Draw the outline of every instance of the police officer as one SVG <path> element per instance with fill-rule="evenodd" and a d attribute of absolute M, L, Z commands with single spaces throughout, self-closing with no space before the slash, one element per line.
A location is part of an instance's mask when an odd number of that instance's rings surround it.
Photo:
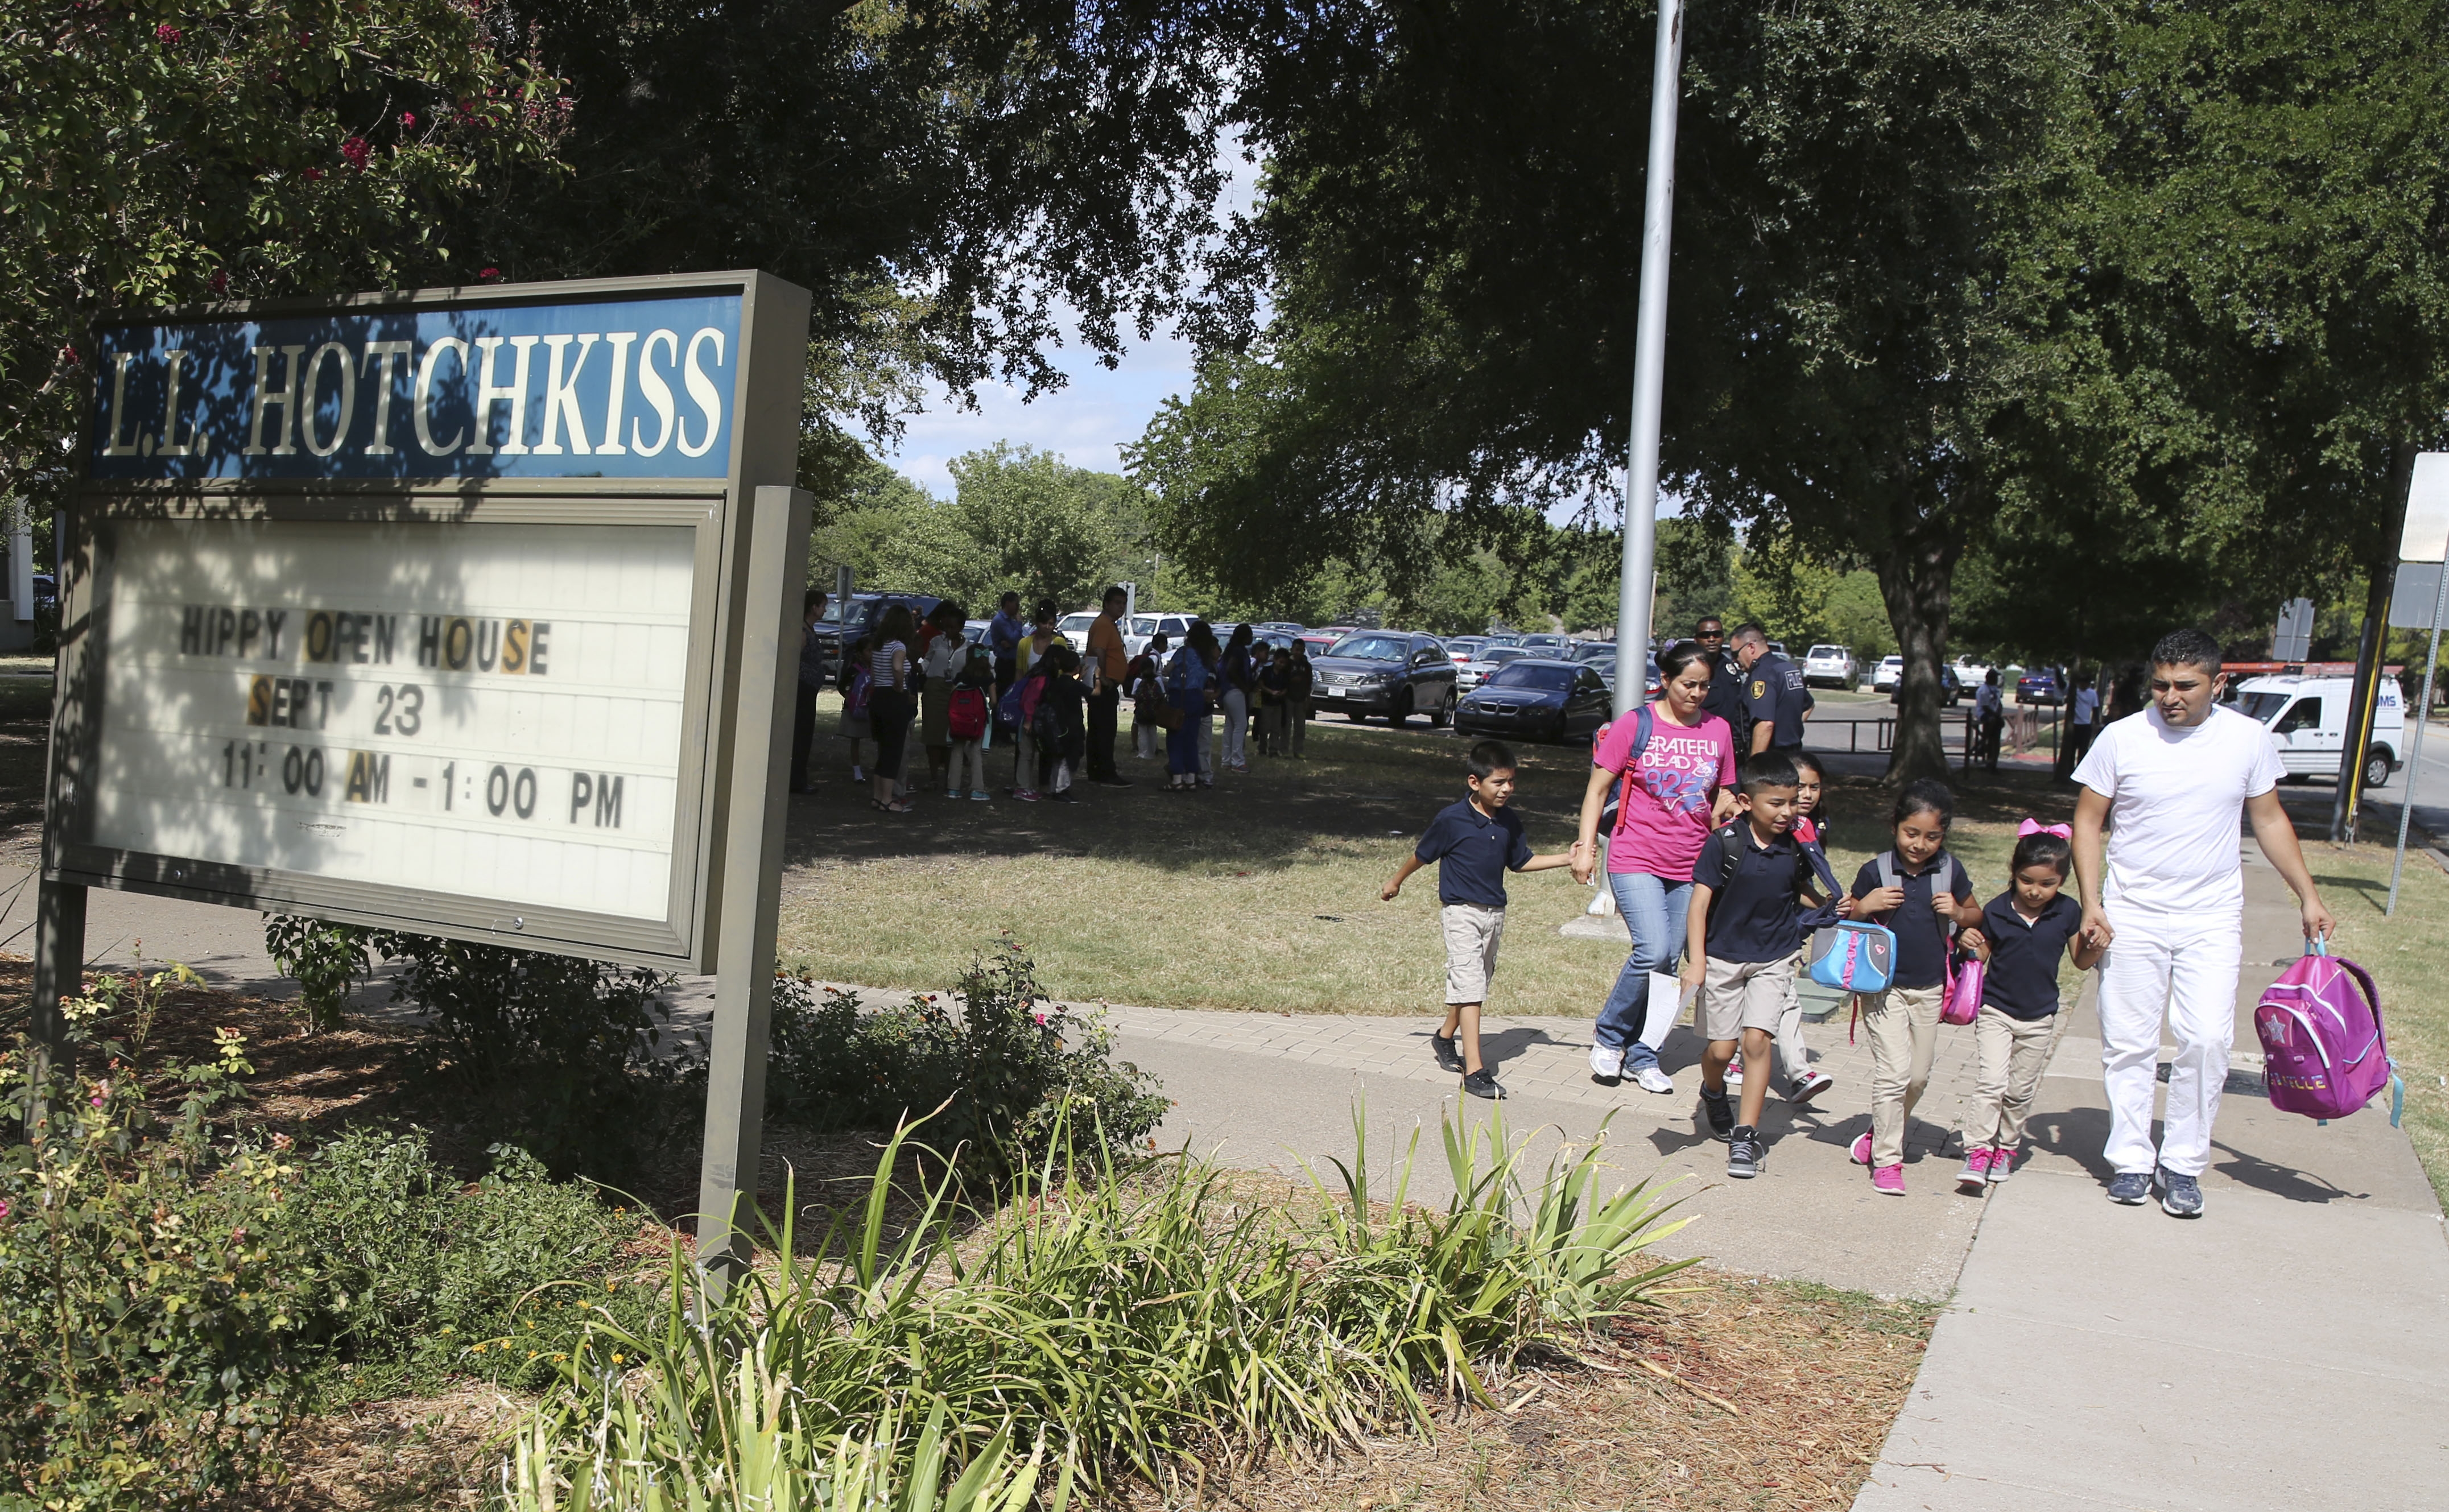
<path fill-rule="evenodd" d="M 1768 650 L 1764 628 L 1753 622 L 1738 628 L 1732 638 L 1733 657 L 1742 673 L 1742 695 L 1750 726 L 1749 737 L 1743 748 L 1751 756 L 1769 751 L 1786 752 L 1802 748 L 1805 715 L 1811 702 L 1801 670 L 1784 657 Z"/>
<path fill-rule="evenodd" d="M 1694 638 L 1702 647 L 1712 676 L 1702 705 L 1704 712 L 1726 720 L 1739 751 L 1748 748 L 1745 738 L 1747 723 L 1744 694 L 1745 684 L 1743 670 L 1726 651 L 1723 621 L 1717 616 L 1703 616 L 1696 624 Z"/>

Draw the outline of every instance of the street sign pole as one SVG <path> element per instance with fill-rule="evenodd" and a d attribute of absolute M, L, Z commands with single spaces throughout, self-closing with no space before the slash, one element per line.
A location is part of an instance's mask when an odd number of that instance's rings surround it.
<path fill-rule="evenodd" d="M 1634 658 L 1620 665 L 1638 668 L 1647 656 L 1652 616 L 1665 336 L 1684 8 L 1682 0 L 1660 0 L 1655 57 L 1637 323 L 1630 440 L 1624 508 L 1622 567 L 1615 634 L 1619 656 Z M 1617 678 L 1613 711 L 1619 718 L 1636 708 L 1644 693 L 1644 680 L 1637 671 Z"/>
<path fill-rule="evenodd" d="M 2444 611 L 2449 611 L 2449 566 L 2439 576 L 2431 620 L 2429 649 L 2421 693 L 2415 709 L 2416 723 L 2407 769 L 2405 788 L 2401 797 L 2401 817 L 2394 856 L 2390 889 L 2385 905 L 2385 917 L 2393 916 L 2398 900 L 2416 794 L 2437 667 Z"/>

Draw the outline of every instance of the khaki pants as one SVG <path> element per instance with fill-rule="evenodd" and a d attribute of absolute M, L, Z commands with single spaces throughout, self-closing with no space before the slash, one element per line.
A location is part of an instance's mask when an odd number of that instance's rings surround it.
<path fill-rule="evenodd" d="M 1773 1044 L 1775 1072 L 1781 1092 L 1788 1089 L 1809 1072 L 1810 1056 L 1803 1037 L 1803 1017 L 1799 1002 L 1798 984 L 1807 971 L 1808 939 L 1792 959 Z"/>
<path fill-rule="evenodd" d="M 2060 1018 L 2056 1013 L 2036 1020 L 2018 1019 L 1985 1004 L 1975 1023 L 1978 1070 L 1977 1087 L 1963 1125 L 1963 1139 L 1968 1151 L 1984 1146 L 2013 1151 L 2019 1145 L 2039 1081 L 2051 1057 Z"/>
<path fill-rule="evenodd" d="M 1870 1038 L 1873 1056 L 1872 1115 L 1872 1168 L 1899 1165 L 1902 1162 L 1908 1117 L 1927 1086 L 1935 1054 L 1944 987 L 1935 985 L 1923 988 L 1894 987 L 1884 993 L 1864 996 L 1861 1002 L 1861 1022 Z"/>
<path fill-rule="evenodd" d="M 1440 923 L 1447 959 L 1446 1003 L 1451 1004 L 1485 1003 L 1494 975 L 1505 920 L 1505 909 L 1480 905 L 1447 903 L 1440 907 Z"/>

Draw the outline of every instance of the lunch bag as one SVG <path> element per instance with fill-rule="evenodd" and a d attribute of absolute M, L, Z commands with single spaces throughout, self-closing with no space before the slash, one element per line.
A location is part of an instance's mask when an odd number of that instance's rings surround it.
<path fill-rule="evenodd" d="M 2328 956 L 2325 942 L 2316 940 L 2264 993 L 2252 1016 L 2265 1056 L 2265 1082 L 2271 1106 L 2325 1122 L 2359 1111 L 2385 1086 L 2392 1090 L 2391 1124 L 2400 1124 L 2404 1088 L 2389 1056 L 2377 988 L 2370 975 L 2353 962 Z"/>

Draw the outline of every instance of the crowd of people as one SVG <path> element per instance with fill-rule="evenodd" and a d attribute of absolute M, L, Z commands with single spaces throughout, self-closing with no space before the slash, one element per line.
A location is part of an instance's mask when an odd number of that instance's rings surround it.
<path fill-rule="evenodd" d="M 2056 1033 L 2060 961 L 2097 970 L 2112 1200 L 2195 1218 L 2232 1039 L 2242 940 L 2241 815 L 2297 900 L 2308 942 L 2333 931 L 2275 789 L 2282 768 L 2262 726 L 2216 701 L 2224 679 L 2219 644 L 2198 630 L 2174 631 L 2153 649 L 2139 707 L 2101 727 L 2073 772 L 2079 791 L 2073 824 L 2022 823 L 2003 887 L 1983 903 L 1967 867 L 1946 847 L 1956 802 L 1946 784 L 1924 778 L 1901 787 L 1880 849 L 1844 887 L 1827 863 L 1822 766 L 1781 724 L 1780 680 L 1745 626 L 1733 638 L 1740 681 L 1729 690 L 1718 623 L 1703 621 L 1700 634 L 1660 652 L 1660 695 L 1609 726 L 1595 745 L 1576 838 L 1567 853 L 1534 854 L 1513 809 L 1515 758 L 1495 741 L 1471 748 L 1463 799 L 1438 813 L 1380 895 L 1392 901 L 1415 869 L 1437 863 L 1447 1009 L 1430 1051 L 1474 1097 L 1507 1095 L 1481 1056 L 1478 1028 L 1505 924 L 1505 874 L 1568 867 L 1585 884 L 1604 873 L 1629 936 L 1630 955 L 1595 1017 L 1590 1063 L 1595 1081 L 1673 1093 L 1658 1053 L 1687 1000 L 1702 1041 L 1698 1115 L 1727 1147 L 1730 1177 L 1756 1177 L 1768 1157 L 1761 1127 L 1769 1092 L 1807 1106 L 1834 1085 L 1805 1046 L 1797 981 L 1842 920 L 1878 922 L 1892 943 L 1876 989 L 1853 994 L 1871 1054 L 1870 1117 L 1848 1150 L 1880 1195 L 1903 1195 L 1907 1122 L 1930 1077 L 1943 1016 L 1975 1028 L 1977 1072 L 1958 1187 L 1979 1192 L 2011 1176 Z M 2162 1023 L 2177 1043 L 2159 1138 L 2151 1131 Z"/>
<path fill-rule="evenodd" d="M 1005 750 L 1012 754 L 1005 794 L 1021 802 L 1076 802 L 1075 784 L 1130 787 L 1116 764 L 1122 705 L 1130 703 L 1132 748 L 1144 759 L 1166 758 L 1168 792 L 1212 788 L 1217 768 L 1246 772 L 1252 756 L 1300 758 L 1314 708 L 1315 674 L 1304 644 L 1271 648 L 1241 623 L 1221 642 L 1205 619 L 1192 622 L 1178 647 L 1159 633 L 1131 654 L 1121 626 L 1128 597 L 1120 587 L 1109 589 L 1079 649 L 1060 631 L 1055 603 L 1041 599 L 1025 619 L 1017 593 L 1005 593 L 981 640 L 968 640 L 966 607 L 946 599 L 922 617 L 897 603 L 833 666 L 817 632 L 828 597 L 812 589 L 805 598 L 789 785 L 795 794 L 812 791 L 817 695 L 834 686 L 844 695 L 837 733 L 849 743 L 852 780 L 868 787 L 870 806 L 882 813 L 909 813 L 917 795 L 940 790 L 945 798 L 989 803 Z"/>
<path fill-rule="evenodd" d="M 1674 1093 L 1659 1053 L 1687 1002 L 1705 1047 L 1699 1065 L 1699 1117 L 1728 1148 L 1728 1175 L 1757 1176 L 1768 1157 L 1761 1130 L 1769 1093 L 1806 1107 L 1834 1086 L 1804 1043 L 1799 988 L 1818 935 L 1842 921 L 1877 921 L 1894 941 L 1881 986 L 1854 996 L 1871 1053 L 1871 1116 L 1849 1149 L 1878 1194 L 1903 1195 L 1907 1123 L 1930 1078 L 1944 1011 L 1971 1014 L 1978 1069 L 1958 1184 L 1977 1191 L 2009 1178 L 2055 1034 L 2060 961 L 2098 971 L 2112 1199 L 2194 1217 L 2231 1044 L 2244 901 L 2235 838 L 2241 814 L 2299 901 L 2308 940 L 2332 930 L 2275 791 L 2280 766 L 2263 727 L 2217 702 L 2224 677 L 2218 643 L 2192 630 L 2164 637 L 2140 675 L 2117 680 L 2106 713 L 2080 688 L 2073 723 L 2077 805 L 2072 825 L 2022 824 L 2004 885 L 1986 901 L 1947 842 L 1956 802 L 1944 783 L 1916 780 L 1898 794 L 1880 851 L 1844 886 L 1829 867 L 1821 761 L 1802 747 L 1812 694 L 1758 627 L 1707 620 L 1659 653 L 1660 693 L 1600 732 L 1571 849 L 1534 854 L 1513 807 L 1515 757 L 1493 740 L 1470 748 L 1463 797 L 1438 813 L 1380 895 L 1392 901 L 1416 869 L 1437 864 L 1447 1007 L 1430 1050 L 1471 1096 L 1507 1095 L 1481 1054 L 1479 1027 L 1504 930 L 1507 873 L 1568 868 L 1586 886 L 1604 876 L 1629 935 L 1630 952 L 1594 1019 L 1590 1072 L 1599 1083 Z M 1195 792 L 1259 755 L 1299 757 L 1315 681 L 1304 648 L 1268 648 L 1242 624 L 1221 641 L 1205 620 L 1129 652 L 1121 627 L 1127 595 L 1113 589 L 1076 650 L 1046 601 L 1025 619 L 1008 593 L 978 644 L 965 638 L 963 606 L 943 602 L 922 620 L 897 604 L 843 660 L 841 732 L 875 809 L 903 814 L 918 791 L 985 803 L 1007 748 L 1013 799 L 1072 802 L 1075 781 L 1128 787 L 1114 764 L 1123 701 L 1131 702 L 1134 750 L 1166 760 L 1167 791 Z M 805 791 L 817 691 L 834 678 L 811 634 L 802 652 L 792 785 Z M 2160 1137 L 2150 1131 L 2163 1020 L 2178 1044 Z M 1976 707 L 1981 758 L 1994 755 L 2000 700 L 1992 682 Z M 1984 962 L 1978 1003 L 1949 1004 L 1966 959 Z M 806 618 L 813 630 L 824 595 L 810 592 Z"/>

